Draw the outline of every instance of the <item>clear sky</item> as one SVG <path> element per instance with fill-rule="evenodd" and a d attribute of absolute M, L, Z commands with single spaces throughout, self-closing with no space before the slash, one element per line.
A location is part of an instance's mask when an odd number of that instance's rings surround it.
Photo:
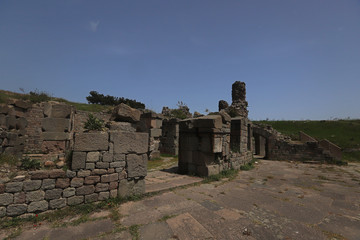
<path fill-rule="evenodd" d="M 307 119 L 360 118 L 360 0 L 161 0 L 103 0 L 0 0 L 0 89 L 19 92 L 19 87 L 31 92 L 36 89 L 77 102 L 85 102 L 90 90 L 94 90 L 104 94 L 135 99 L 146 104 L 147 108 L 160 112 L 163 106 L 175 108 L 178 101 L 182 101 L 188 105 L 191 111 L 217 111 L 218 101 L 223 99 L 231 103 L 231 84 L 238 80 L 246 82 L 250 119 Z"/>

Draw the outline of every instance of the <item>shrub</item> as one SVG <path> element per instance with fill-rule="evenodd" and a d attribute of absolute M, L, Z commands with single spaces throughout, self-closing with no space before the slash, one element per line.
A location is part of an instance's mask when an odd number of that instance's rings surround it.
<path fill-rule="evenodd" d="M 17 157 L 11 154 L 1 153 L 0 156 L 0 165 L 2 165 L 7 164 L 11 166 L 16 166 L 18 162 L 18 161 Z"/>
<path fill-rule="evenodd" d="M 35 91 L 30 91 L 28 97 L 29 100 L 33 103 L 45 102 L 51 100 L 51 98 L 50 94 L 49 94 L 44 91 L 40 91 L 36 89 Z"/>
<path fill-rule="evenodd" d="M 100 131 L 103 130 L 104 126 L 104 121 L 98 118 L 91 114 L 89 114 L 88 117 L 87 121 L 84 124 L 84 128 L 88 130 L 96 130 Z"/>
<path fill-rule="evenodd" d="M 40 161 L 35 159 L 31 159 L 27 157 L 21 160 L 21 169 L 28 170 L 33 170 L 40 169 L 41 165 Z"/>
<path fill-rule="evenodd" d="M 145 104 L 142 103 L 135 100 L 125 98 L 121 97 L 116 97 L 108 95 L 106 95 L 106 96 L 95 91 L 90 91 L 88 98 L 87 96 L 86 98 L 89 104 L 95 104 L 106 105 L 115 106 L 121 104 L 119 103 L 123 103 L 133 108 L 140 109 L 145 109 Z"/>

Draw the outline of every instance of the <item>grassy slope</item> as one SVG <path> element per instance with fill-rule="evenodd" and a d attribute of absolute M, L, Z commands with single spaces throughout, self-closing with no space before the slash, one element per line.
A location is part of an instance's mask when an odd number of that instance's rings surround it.
<path fill-rule="evenodd" d="M 357 151 L 349 152 L 344 151 L 344 159 L 351 161 L 360 161 L 360 120 L 339 120 L 337 121 L 255 121 L 255 123 L 259 123 L 266 124 L 270 125 L 277 130 L 282 133 L 290 136 L 296 141 L 299 137 L 298 132 L 302 131 L 311 136 L 319 140 L 323 139 L 327 139 L 332 142 L 339 146 L 344 150 L 351 149 L 358 149 Z"/>
<path fill-rule="evenodd" d="M 86 111 L 94 112 L 107 111 L 112 109 L 112 107 L 111 106 L 107 106 L 95 104 L 91 104 L 72 102 L 62 98 L 58 98 L 52 97 L 51 98 L 50 100 L 54 101 L 63 102 L 65 103 L 76 107 L 76 109 Z M 30 99 L 28 94 L 17 93 L 1 90 L 0 91 L 0 103 L 6 103 L 10 98 L 17 99 L 22 99 L 26 100 Z"/>

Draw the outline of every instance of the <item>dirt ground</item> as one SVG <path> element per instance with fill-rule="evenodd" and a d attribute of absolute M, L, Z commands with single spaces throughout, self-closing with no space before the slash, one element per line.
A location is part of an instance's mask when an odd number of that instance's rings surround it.
<path fill-rule="evenodd" d="M 241 171 L 236 178 L 230 181 L 224 179 L 220 181 L 171 190 L 137 201 L 124 203 L 116 210 L 119 214 L 119 218 L 115 220 L 108 219 L 109 211 L 97 212 L 90 216 L 90 220 L 77 226 L 55 227 L 46 222 L 35 228 L 31 226 L 23 226 L 22 232 L 16 239 L 156 239 L 308 239 L 343 239 L 360 240 L 360 164 L 351 163 L 347 166 L 321 165 L 261 160 L 252 171 Z M 6 237 L 11 231 L 0 231 L 0 237 Z"/>

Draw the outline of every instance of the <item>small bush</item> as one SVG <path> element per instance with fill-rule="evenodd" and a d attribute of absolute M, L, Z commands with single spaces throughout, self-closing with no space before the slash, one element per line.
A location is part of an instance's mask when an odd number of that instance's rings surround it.
<path fill-rule="evenodd" d="M 254 166 L 256 159 L 252 159 L 250 162 L 244 165 L 240 166 L 240 169 L 244 171 L 246 171 L 250 170 L 254 168 Z"/>
<path fill-rule="evenodd" d="M 40 91 L 36 89 L 35 91 L 30 91 L 28 96 L 25 97 L 33 103 L 36 103 L 49 101 L 53 98 L 49 94 L 44 91 Z"/>
<path fill-rule="evenodd" d="M 88 117 L 87 121 L 84 124 L 84 128 L 88 130 L 93 130 L 102 131 L 104 127 L 104 121 L 98 118 L 91 114 L 89 114 Z"/>
<path fill-rule="evenodd" d="M 41 164 L 39 160 L 33 159 L 31 159 L 27 157 L 21 160 L 21 167 L 19 168 L 26 170 L 36 170 L 41 168 Z"/>
<path fill-rule="evenodd" d="M 0 153 L 0 165 L 8 164 L 8 165 L 12 166 L 16 166 L 18 162 L 18 158 L 15 156 L 11 154 L 2 153 L 1 155 Z"/>

